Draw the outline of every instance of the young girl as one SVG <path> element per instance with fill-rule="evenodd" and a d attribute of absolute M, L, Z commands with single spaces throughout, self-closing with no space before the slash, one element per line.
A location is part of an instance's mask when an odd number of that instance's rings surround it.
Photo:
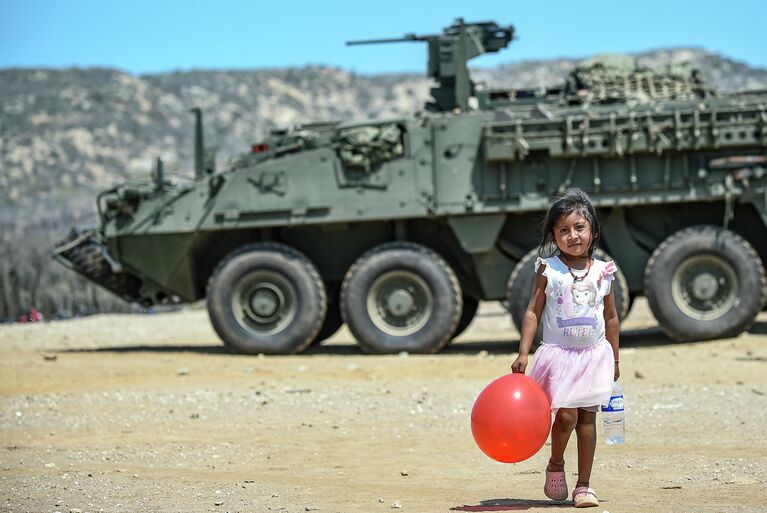
<path fill-rule="evenodd" d="M 564 452 L 573 430 L 577 436 L 578 462 L 578 480 L 572 494 L 575 507 L 599 506 L 597 496 L 589 484 L 596 445 L 596 413 L 599 406 L 608 404 L 614 380 L 618 379 L 619 321 L 611 284 L 616 267 L 614 263 L 596 260 L 593 256 L 600 236 L 600 228 L 595 210 L 586 193 L 577 189 L 571 189 L 553 203 L 545 219 L 536 267 L 536 278 L 531 298 L 523 319 L 519 355 L 511 366 L 514 373 L 525 373 L 528 356 L 539 322 L 543 322 L 543 339 L 536 352 L 530 376 L 541 385 L 550 400 L 555 417 L 551 432 L 551 456 L 547 466 L 544 492 L 550 499 L 565 500 L 568 496 L 564 467 Z"/>

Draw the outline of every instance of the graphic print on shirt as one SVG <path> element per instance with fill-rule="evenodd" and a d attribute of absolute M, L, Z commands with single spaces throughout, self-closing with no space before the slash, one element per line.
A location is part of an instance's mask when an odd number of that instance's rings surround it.
<path fill-rule="evenodd" d="M 557 292 L 557 326 L 563 330 L 563 335 L 567 337 L 584 338 L 592 335 L 597 325 L 596 311 L 597 297 L 598 292 L 595 284 L 590 279 L 571 283 L 568 291 L 561 286 Z"/>

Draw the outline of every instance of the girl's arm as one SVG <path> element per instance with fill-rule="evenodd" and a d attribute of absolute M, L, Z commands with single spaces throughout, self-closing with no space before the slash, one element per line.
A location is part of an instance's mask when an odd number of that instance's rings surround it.
<path fill-rule="evenodd" d="M 547 278 L 542 274 L 545 269 L 545 263 L 538 268 L 530 301 L 528 305 L 523 318 L 519 349 L 519 355 L 512 364 L 511 368 L 514 373 L 524 373 L 527 365 L 529 351 L 538 328 L 539 321 L 544 307 L 546 298 L 545 291 L 547 284 Z"/>
<path fill-rule="evenodd" d="M 614 380 L 618 380 L 620 376 L 619 365 L 619 332 L 620 326 L 619 319 L 615 303 L 613 288 L 612 287 L 610 293 L 604 297 L 604 311 L 605 335 L 613 350 L 615 364 L 614 369 Z"/>

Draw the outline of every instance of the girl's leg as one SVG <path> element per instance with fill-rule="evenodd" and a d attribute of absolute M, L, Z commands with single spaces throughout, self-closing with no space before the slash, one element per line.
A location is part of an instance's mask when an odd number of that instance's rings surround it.
<path fill-rule="evenodd" d="M 594 459 L 596 444 L 596 412 L 578 409 L 577 424 L 575 428 L 577 437 L 578 463 L 578 479 L 576 487 L 584 486 L 588 487 Z"/>
<path fill-rule="evenodd" d="M 564 468 L 564 454 L 567 444 L 572 433 L 578 423 L 580 411 L 576 408 L 562 408 L 557 411 L 551 433 L 551 456 L 548 467 L 548 471 L 562 471 Z M 580 447 L 580 439 L 578 444 Z"/>

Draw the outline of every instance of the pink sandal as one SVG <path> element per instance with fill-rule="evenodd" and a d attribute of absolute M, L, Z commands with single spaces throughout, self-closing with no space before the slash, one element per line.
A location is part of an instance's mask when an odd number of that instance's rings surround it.
<path fill-rule="evenodd" d="M 544 494 L 549 498 L 553 500 L 566 500 L 568 496 L 567 486 L 565 472 L 563 471 L 549 471 L 547 467 L 546 472 L 546 479 L 544 489 Z"/>
<path fill-rule="evenodd" d="M 595 507 L 599 506 L 599 502 L 593 489 L 585 486 L 577 487 L 573 490 L 573 500 L 575 508 L 590 507 Z"/>

